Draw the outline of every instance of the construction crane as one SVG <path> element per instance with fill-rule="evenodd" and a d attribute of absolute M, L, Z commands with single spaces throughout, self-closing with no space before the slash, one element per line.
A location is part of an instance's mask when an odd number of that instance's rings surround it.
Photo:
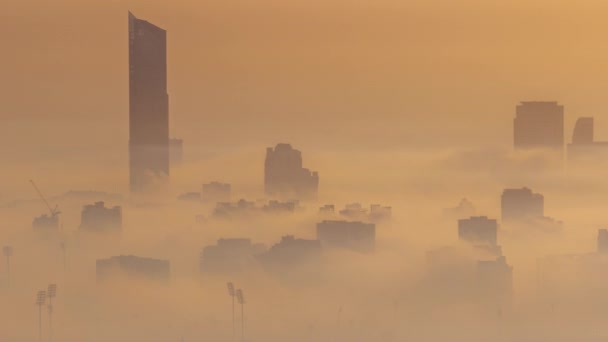
<path fill-rule="evenodd" d="M 49 210 L 52 218 L 53 218 L 57 217 L 60 213 L 57 206 L 54 208 L 51 207 L 47 200 L 37 186 L 33 180 L 30 180 L 31 183 L 40 197 L 44 202 Z"/>

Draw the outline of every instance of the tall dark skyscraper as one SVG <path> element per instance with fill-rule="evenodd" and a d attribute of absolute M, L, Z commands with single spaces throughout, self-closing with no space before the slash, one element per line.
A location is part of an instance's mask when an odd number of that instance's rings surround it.
<path fill-rule="evenodd" d="M 563 152 L 564 144 L 564 107 L 556 102 L 523 102 L 516 108 L 516 117 L 514 120 L 514 147 L 517 149 L 552 149 Z"/>
<path fill-rule="evenodd" d="M 166 46 L 166 31 L 146 21 L 138 19 L 129 12 L 129 127 L 130 188 L 132 192 L 140 192 L 149 188 L 150 184 L 166 181 L 169 175 L 169 123 L 167 81 Z"/>

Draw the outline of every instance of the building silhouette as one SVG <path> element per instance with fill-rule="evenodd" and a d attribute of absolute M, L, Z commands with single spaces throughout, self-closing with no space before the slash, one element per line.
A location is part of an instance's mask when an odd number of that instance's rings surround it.
<path fill-rule="evenodd" d="M 206 246 L 201 253 L 200 262 L 200 270 L 204 273 L 228 273 L 241 272 L 251 268 L 256 260 L 255 256 L 265 252 L 265 247 L 260 244 L 252 244 L 251 239 L 239 238 L 233 238 L 231 239 L 219 239 L 216 245 Z"/>
<path fill-rule="evenodd" d="M 594 121 L 593 117 L 582 117 L 577 120 L 574 128 L 572 140 L 572 144 L 578 145 L 585 144 L 594 144 Z"/>
<path fill-rule="evenodd" d="M 515 224 L 519 226 L 524 226 L 535 230 L 549 233 L 556 232 L 562 229 L 562 222 L 549 217 L 545 216 L 544 211 L 544 196 L 540 194 L 535 193 L 530 189 L 525 187 L 518 189 L 505 189 L 502 194 L 501 199 L 501 213 L 503 225 L 511 225 Z"/>
<path fill-rule="evenodd" d="M 262 211 L 268 213 L 292 213 L 299 209 L 298 205 L 298 201 L 286 201 L 284 202 L 275 200 L 271 200 L 261 208 Z"/>
<path fill-rule="evenodd" d="M 80 230 L 90 232 L 118 232 L 122 230 L 122 210 L 120 206 L 115 206 L 111 208 L 105 207 L 104 202 L 97 202 L 90 205 L 85 205 L 81 213 L 81 219 Z"/>
<path fill-rule="evenodd" d="M 290 144 L 277 144 L 275 148 L 269 147 L 267 150 L 265 162 L 265 176 L 264 180 L 266 194 L 271 197 L 275 197 L 293 200 L 313 200 L 317 198 L 319 179 L 318 172 L 312 172 L 302 166 L 302 156 L 300 151 L 292 148 Z"/>
<path fill-rule="evenodd" d="M 299 201 L 285 201 L 271 200 L 266 203 L 257 202 L 261 205 L 256 204 L 255 202 L 242 199 L 236 202 L 218 202 L 212 213 L 212 217 L 217 218 L 245 218 L 257 215 L 263 214 L 267 215 L 272 214 L 292 214 L 302 209 L 299 205 Z"/>
<path fill-rule="evenodd" d="M 35 218 L 32 223 L 32 227 L 34 231 L 41 232 L 55 232 L 59 230 L 59 219 L 58 215 L 53 215 L 43 214 Z"/>
<path fill-rule="evenodd" d="M 500 299 L 508 301 L 511 299 L 513 283 L 513 273 L 512 268 L 506 261 L 506 259 L 503 255 L 493 260 L 481 260 L 477 262 L 477 266 L 478 286 L 480 294 L 485 297 Z"/>
<path fill-rule="evenodd" d="M 603 254 L 608 254 L 608 229 L 600 229 L 598 230 L 597 243 L 597 252 Z"/>
<path fill-rule="evenodd" d="M 210 182 L 212 183 L 203 184 L 202 189 L 201 197 L 203 201 L 212 202 L 229 202 L 231 199 L 231 185 L 226 183 L 214 182 Z"/>
<path fill-rule="evenodd" d="M 291 235 L 283 236 L 280 242 L 274 245 L 265 253 L 259 256 L 260 261 L 267 267 L 273 270 L 287 270 L 309 262 L 319 261 L 322 251 L 321 241 L 317 240 L 298 239 Z"/>
<path fill-rule="evenodd" d="M 340 215 L 345 217 L 349 219 L 359 220 L 363 220 L 367 219 L 368 212 L 367 211 L 360 203 L 350 203 L 345 205 L 344 209 L 340 210 L 339 213 Z"/>
<path fill-rule="evenodd" d="M 378 221 L 387 220 L 391 218 L 392 216 L 392 207 L 388 206 L 384 206 L 379 204 L 372 204 L 370 207 L 370 212 L 369 217 L 370 221 Z"/>
<path fill-rule="evenodd" d="M 379 204 L 374 204 L 370 205 L 370 210 L 365 209 L 360 203 L 351 203 L 345 205 L 345 208 L 339 211 L 339 214 L 351 220 L 357 220 L 377 222 L 390 219 L 392 215 L 392 207 L 388 206 L 384 206 Z"/>
<path fill-rule="evenodd" d="M 519 150 L 524 149 L 552 149 L 563 153 L 564 145 L 564 107 L 556 102 L 521 102 L 516 109 L 516 116 L 514 120 L 514 147 Z"/>
<path fill-rule="evenodd" d="M 140 192 L 151 189 L 153 185 L 167 180 L 169 173 L 170 156 L 169 145 L 169 118 L 167 84 L 166 41 L 166 31 L 144 20 L 138 19 L 129 12 L 128 18 L 129 36 L 129 153 L 130 175 L 130 191 L 135 192 Z"/>
<path fill-rule="evenodd" d="M 458 220 L 458 235 L 460 240 L 475 244 L 486 244 L 492 246 L 497 246 L 497 229 L 498 227 L 496 219 L 490 219 L 484 216 L 479 216 L 477 217 L 472 217 L 468 219 L 462 219 Z"/>
<path fill-rule="evenodd" d="M 317 234 L 317 238 L 321 243 L 323 247 L 332 247 L 345 248 L 361 252 L 373 252 L 375 248 L 375 225 L 370 223 L 342 221 L 333 221 L 327 220 L 317 224 L 316 230 Z"/>
<path fill-rule="evenodd" d="M 167 260 L 163 260 L 139 257 L 131 255 L 121 255 L 112 257 L 108 259 L 101 259 L 96 261 L 96 276 L 98 282 L 102 282 L 112 278 L 125 278 L 142 279 L 160 281 L 168 281 L 170 278 L 170 262 Z"/>
<path fill-rule="evenodd" d="M 332 204 L 327 204 L 319 208 L 319 214 L 322 215 L 332 216 L 335 215 L 335 206 Z"/>
<path fill-rule="evenodd" d="M 501 196 L 501 214 L 503 222 L 523 221 L 533 219 L 544 218 L 544 199 L 543 195 L 535 193 L 529 188 L 524 187 L 520 189 L 505 189 Z"/>
<path fill-rule="evenodd" d="M 252 214 L 256 212 L 258 208 L 255 206 L 255 202 L 244 200 L 246 199 L 241 199 L 236 202 L 218 202 L 211 215 L 215 218 L 223 218 L 227 219 L 239 217 L 245 217 Z"/>
<path fill-rule="evenodd" d="M 594 134 L 594 117 L 581 117 L 576 122 L 572 137 L 572 143 L 567 145 L 567 156 L 569 162 L 588 162 L 594 164 L 598 164 L 598 162 L 606 162 L 608 159 L 608 142 L 602 141 L 595 141 Z"/>

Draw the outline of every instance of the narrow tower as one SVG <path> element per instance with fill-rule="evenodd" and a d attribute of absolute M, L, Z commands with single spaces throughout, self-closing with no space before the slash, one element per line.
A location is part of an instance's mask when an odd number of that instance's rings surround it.
<path fill-rule="evenodd" d="M 129 146 L 130 186 L 131 192 L 141 192 L 149 189 L 152 185 L 168 181 L 169 171 L 169 123 L 167 81 L 166 42 L 166 31 L 146 21 L 137 18 L 129 12 L 128 18 L 129 26 Z"/>

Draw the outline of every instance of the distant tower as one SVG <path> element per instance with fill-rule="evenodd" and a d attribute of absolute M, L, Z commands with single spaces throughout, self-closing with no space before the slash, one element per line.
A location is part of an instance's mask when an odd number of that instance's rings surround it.
<path fill-rule="evenodd" d="M 596 166 L 600 164 L 605 164 L 608 159 L 608 142 L 604 141 L 595 141 L 594 134 L 594 117 L 581 117 L 577 119 L 572 136 L 572 143 L 567 145 L 568 161 L 571 162 L 569 166 L 585 165 L 590 166 Z"/>
<path fill-rule="evenodd" d="M 130 11 L 128 17 L 129 27 L 129 138 L 130 188 L 132 192 L 140 192 L 149 188 L 151 184 L 160 180 L 166 180 L 169 175 L 169 124 L 166 57 L 166 31 L 146 21 L 138 19 Z"/>
<path fill-rule="evenodd" d="M 564 107 L 556 102 L 522 102 L 516 109 L 516 117 L 514 120 L 514 145 L 515 149 L 554 149 L 563 152 L 564 142 Z"/>
<path fill-rule="evenodd" d="M 501 199 L 502 222 L 523 221 L 530 219 L 538 219 L 544 217 L 544 196 L 534 192 L 530 189 L 525 187 L 520 189 L 505 189 L 502 194 Z"/>
<path fill-rule="evenodd" d="M 580 117 L 576 122 L 573 134 L 572 144 L 593 144 L 594 140 L 594 121 L 593 117 Z"/>
<path fill-rule="evenodd" d="M 271 147 L 267 148 L 265 164 L 265 191 L 267 195 L 274 197 L 280 197 L 292 200 L 309 200 L 317 198 L 319 179 L 318 173 L 302 167 L 302 156 L 300 151 L 292 148 L 290 144 L 278 144 L 274 149 Z"/>

